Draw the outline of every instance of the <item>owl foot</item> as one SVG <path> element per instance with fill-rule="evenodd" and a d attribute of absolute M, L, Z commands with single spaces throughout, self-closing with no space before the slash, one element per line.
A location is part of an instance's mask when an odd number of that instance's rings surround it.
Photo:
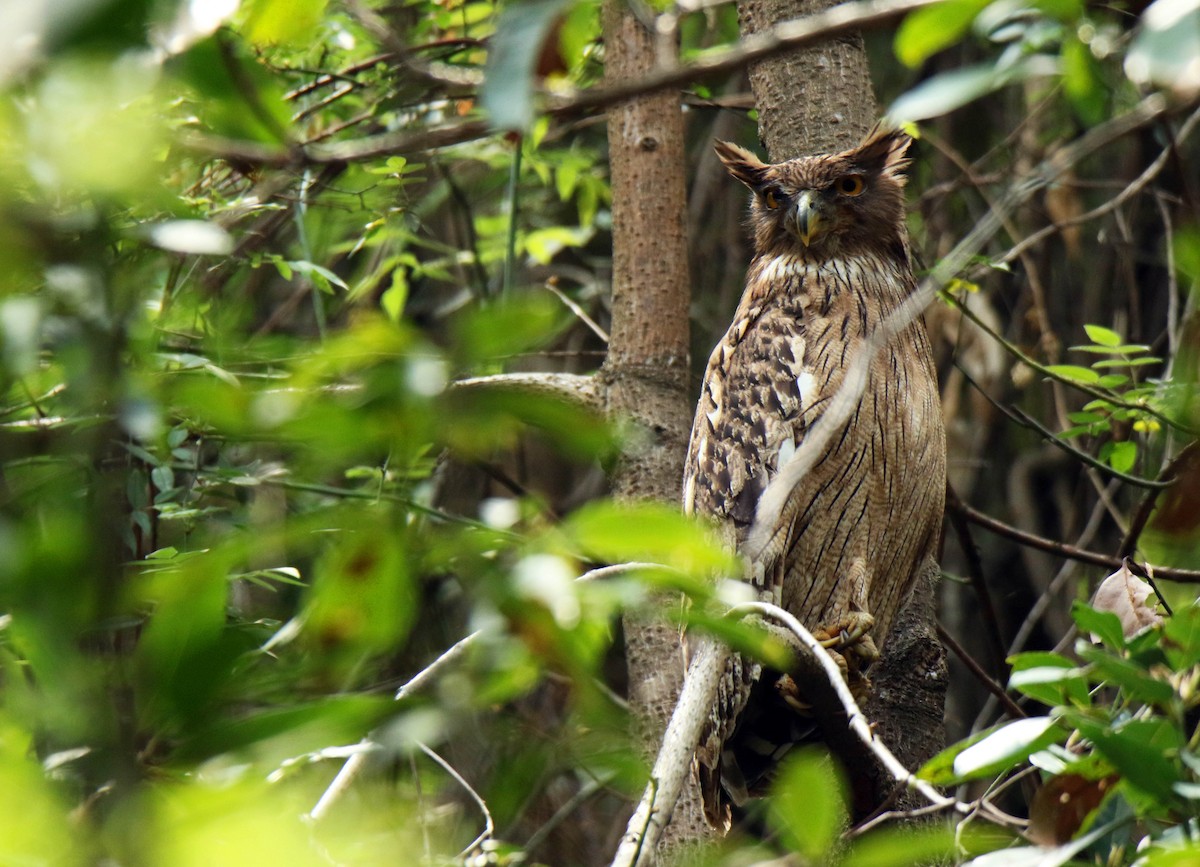
<path fill-rule="evenodd" d="M 838 655 L 851 657 L 855 664 L 853 667 L 856 672 L 865 668 L 878 659 L 880 655 L 877 647 L 869 633 L 874 625 L 874 618 L 867 611 L 858 611 L 849 613 L 839 621 L 829 625 L 824 625 L 814 630 L 813 635 L 826 649 Z"/>

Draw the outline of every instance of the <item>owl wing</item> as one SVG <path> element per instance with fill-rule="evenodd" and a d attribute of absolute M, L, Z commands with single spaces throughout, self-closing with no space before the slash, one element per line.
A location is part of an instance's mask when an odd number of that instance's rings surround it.
<path fill-rule="evenodd" d="M 778 468 L 791 457 L 809 426 L 814 423 L 825 403 L 805 365 L 805 324 L 793 310 L 751 308 L 735 320 L 710 357 L 692 430 L 684 482 L 685 512 L 715 517 L 729 533 L 729 543 L 739 543 L 753 522 L 759 498 Z M 759 662 L 733 653 L 721 679 L 713 711 L 702 732 L 695 759 L 706 818 L 713 827 L 728 830 L 730 817 L 721 781 L 739 803 L 746 787 L 736 776 L 737 764 L 723 762 L 723 753 L 762 671 Z M 746 577 L 766 600 L 780 603 L 782 570 L 774 563 L 755 563 Z"/>
<path fill-rule="evenodd" d="M 710 357 L 692 430 L 684 479 L 684 508 L 686 513 L 712 516 L 733 527 L 735 542 L 740 542 L 754 520 L 759 499 L 778 469 L 793 455 L 805 432 L 819 417 L 825 398 L 805 363 L 805 323 L 792 312 L 778 309 L 752 308 L 735 321 Z"/>

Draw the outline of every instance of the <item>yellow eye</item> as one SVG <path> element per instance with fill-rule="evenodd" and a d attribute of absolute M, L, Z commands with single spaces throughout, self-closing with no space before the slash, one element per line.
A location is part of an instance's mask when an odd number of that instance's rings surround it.
<path fill-rule="evenodd" d="M 773 190 L 768 190 L 763 197 L 765 206 L 771 210 L 776 210 L 779 206 L 779 199 L 777 193 Z"/>
<path fill-rule="evenodd" d="M 836 189 L 842 194 L 853 197 L 861 194 L 865 189 L 865 181 L 862 175 L 854 174 L 842 176 L 835 184 Z"/>

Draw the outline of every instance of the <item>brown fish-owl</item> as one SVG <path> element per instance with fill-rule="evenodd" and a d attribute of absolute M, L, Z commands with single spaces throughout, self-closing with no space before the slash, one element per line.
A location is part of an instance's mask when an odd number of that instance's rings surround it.
<path fill-rule="evenodd" d="M 710 356 L 691 434 L 683 490 L 685 512 L 716 518 L 740 549 L 754 523 L 762 494 L 834 401 L 858 352 L 873 351 L 864 387 L 846 421 L 835 426 L 817 461 L 790 492 L 768 544 L 748 558 L 746 578 L 762 598 L 785 607 L 842 658 L 851 688 L 866 690 L 865 668 L 878 656 L 893 619 L 927 558 L 936 556 L 944 504 L 945 442 L 934 364 L 925 325 L 919 318 L 898 329 L 889 318 L 916 289 L 905 226 L 904 193 L 908 135 L 878 127 L 855 149 L 768 165 L 735 144 L 717 143 L 717 154 L 733 176 L 752 190 L 751 219 L 756 249 L 733 322 Z M 729 828 L 731 803 L 762 792 L 783 752 L 813 731 L 813 721 L 802 713 L 804 686 L 734 653 L 723 676 L 716 703 L 695 755 L 706 817 L 717 829 Z M 891 339 L 871 338 L 886 322 Z"/>

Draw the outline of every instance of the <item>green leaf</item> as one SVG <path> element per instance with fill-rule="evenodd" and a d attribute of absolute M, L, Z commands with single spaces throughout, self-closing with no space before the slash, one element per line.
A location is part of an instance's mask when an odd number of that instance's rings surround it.
<path fill-rule="evenodd" d="M 940 3 L 914 11 L 905 18 L 898 29 L 894 42 L 894 52 L 900 61 L 911 68 L 916 68 L 934 54 L 958 42 L 967 31 L 978 13 L 988 4 L 989 0 L 945 0 Z"/>
<path fill-rule="evenodd" d="M 1192 0 L 1156 0 L 1142 13 L 1140 27 L 1131 44 L 1125 60 L 1125 70 L 1130 79 L 1138 85 L 1157 85 L 1184 93 L 1198 84 L 1194 60 L 1200 56 L 1200 4 Z"/>
<path fill-rule="evenodd" d="M 888 116 L 898 123 L 914 122 L 924 120 L 948 113 L 994 90 L 998 85 L 997 75 L 991 65 L 977 65 L 953 70 L 935 75 L 903 94 L 893 102 L 888 111 Z"/>
<path fill-rule="evenodd" d="M 806 863 L 829 863 L 831 850 L 847 819 L 845 784 L 838 767 L 827 754 L 812 749 L 791 754 L 778 772 L 772 790 L 770 805 L 771 822 L 789 850 L 799 854 Z"/>
<path fill-rule="evenodd" d="M 327 0 L 243 0 L 238 15 L 242 31 L 250 41 L 258 45 L 265 45 L 285 43 L 300 44 L 310 39 L 321 21 Z"/>
<path fill-rule="evenodd" d="M 1178 608 L 1173 615 L 1165 620 L 1163 627 L 1164 637 L 1162 643 L 1163 649 L 1172 668 L 1177 671 L 1185 670 L 1200 663 L 1200 608 L 1194 603 L 1185 607 Z"/>
<path fill-rule="evenodd" d="M 1177 766 L 1166 756 L 1176 754 L 1183 746 L 1182 734 L 1164 718 L 1131 720 L 1116 727 L 1110 727 L 1083 715 L 1071 713 L 1069 719 L 1076 727 L 1116 769 L 1127 782 L 1165 804 L 1172 804 L 1178 802 L 1172 786 L 1181 779 Z"/>
<path fill-rule="evenodd" d="M 1112 330 L 1102 326 L 1091 324 L 1085 324 L 1084 328 L 1089 338 L 1095 343 L 1101 346 L 1110 347 L 1116 347 L 1121 345 L 1121 336 Z"/>
<path fill-rule="evenodd" d="M 509 296 L 496 303 L 474 307 L 464 311 L 453 320 L 457 346 L 472 359 L 488 359 L 524 352 L 543 344 L 555 335 L 566 323 L 561 304 L 547 292 L 536 294 L 522 293 Z"/>
<path fill-rule="evenodd" d="M 1133 700 L 1155 705 L 1164 705 L 1171 701 L 1175 694 L 1173 687 L 1168 683 L 1156 677 L 1145 668 L 1130 660 L 1117 656 L 1106 650 L 1081 643 L 1079 649 L 1081 658 L 1089 663 L 1088 678 L 1096 683 L 1103 683 L 1119 688 Z"/>
<path fill-rule="evenodd" d="M 1149 365 L 1161 363 L 1161 359 L 1156 357 L 1142 357 L 1140 358 L 1132 358 L 1106 359 L 1093 363 L 1092 367 L 1097 368 L 1132 367 Z"/>
<path fill-rule="evenodd" d="M 1090 634 L 1111 649 L 1120 650 L 1125 647 L 1125 640 L 1123 630 L 1119 619 L 1116 614 L 1109 612 L 1100 612 L 1081 602 L 1077 601 L 1072 604 L 1071 614 L 1081 633 L 1085 635 Z"/>
<path fill-rule="evenodd" d="M 308 261 L 291 261 L 287 263 L 291 270 L 308 276 L 318 288 L 326 292 L 331 292 L 331 285 L 335 285 L 345 290 L 349 289 L 348 285 L 337 275 L 327 268 Z"/>
<path fill-rule="evenodd" d="M 926 763 L 916 775 L 938 786 L 952 785 L 971 779 L 988 777 L 1015 767 L 1030 755 L 1066 738 L 1066 732 L 1057 727 L 1051 717 L 1032 717 L 994 726 L 948 748 Z"/>
<path fill-rule="evenodd" d="M 918 864 L 933 864 L 952 863 L 957 852 L 956 829 L 948 824 L 907 828 L 884 827 L 856 840 L 851 849 L 838 863 L 843 867 L 911 867 Z M 959 828 L 969 833 L 971 829 Z"/>
<path fill-rule="evenodd" d="M 727 577 L 740 577 L 740 567 L 709 530 L 670 506 L 648 502 L 622 504 L 603 501 L 584 506 L 565 521 L 562 529 L 586 554 L 599 561 L 612 563 L 646 561 L 672 566 L 685 572 L 702 574 L 716 572 Z"/>
<path fill-rule="evenodd" d="M 1046 370 L 1057 377 L 1087 385 L 1093 385 L 1099 382 L 1100 374 L 1090 368 L 1074 365 L 1048 365 Z"/>
<path fill-rule="evenodd" d="M 1101 459 L 1106 460 L 1111 467 L 1118 472 L 1127 473 L 1133 469 L 1137 459 L 1138 447 L 1136 443 L 1128 440 L 1124 441 L 1107 443 L 1101 450 Z"/>
<path fill-rule="evenodd" d="M 1031 652 L 1017 656 L 1010 660 L 1013 669 L 1008 687 L 1050 706 L 1071 702 L 1082 704 L 1088 704 L 1088 686 L 1082 671 L 1070 660 L 1057 654 L 1045 652 Z"/>
<path fill-rule="evenodd" d="M 571 0 L 526 0 L 505 5 L 489 46 L 484 83 L 480 96 L 481 102 L 495 128 L 525 132 L 534 119 L 534 71 L 540 50 L 555 21 Z"/>
<path fill-rule="evenodd" d="M 1075 37 L 1064 41 L 1061 52 L 1064 90 L 1075 113 L 1085 125 L 1092 126 L 1104 119 L 1107 106 L 1109 89 L 1104 84 L 1099 65 L 1090 48 Z M 1092 337 L 1097 343 L 1103 342 Z"/>

